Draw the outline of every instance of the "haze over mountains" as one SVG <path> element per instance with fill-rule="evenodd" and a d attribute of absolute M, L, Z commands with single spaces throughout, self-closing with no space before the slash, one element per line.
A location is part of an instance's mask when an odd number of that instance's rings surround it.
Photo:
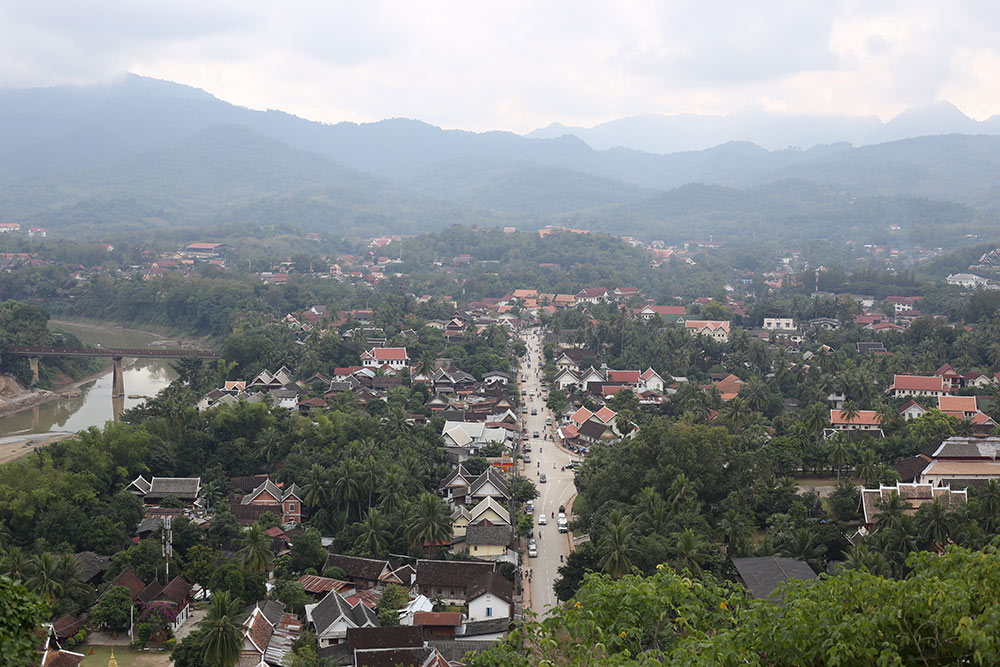
<path fill-rule="evenodd" d="M 771 113 L 760 110 L 747 110 L 727 115 L 678 114 L 674 115 L 641 115 L 613 120 L 591 127 L 568 127 L 556 122 L 525 135 L 534 138 L 551 138 L 570 134 L 578 137 L 597 150 L 620 147 L 661 154 L 704 149 L 733 141 L 749 141 L 769 150 L 779 150 L 791 147 L 806 148 L 821 144 L 846 142 L 856 146 L 882 143 L 916 137 L 946 134 L 1000 134 L 1000 115 L 981 121 L 975 121 L 949 102 L 943 101 L 926 107 L 909 109 L 886 123 L 874 116 L 860 117 L 831 115 L 817 116 Z"/>
<path fill-rule="evenodd" d="M 750 114 L 727 117 L 638 117 L 571 132 L 551 126 L 525 137 L 506 132 L 476 133 L 441 129 L 416 120 L 396 119 L 367 124 L 320 124 L 277 111 L 255 111 L 231 105 L 195 88 L 130 75 L 112 85 L 0 92 L 0 217 L 35 224 L 126 228 L 156 224 L 211 224 L 238 221 L 288 223 L 327 233 L 415 232 L 456 223 L 487 225 L 508 224 L 585 223 L 592 228 L 677 241 L 701 233 L 823 238 L 840 231 L 872 236 L 885 234 L 885 213 L 938 241 L 988 225 L 1000 199 L 1000 137 L 987 134 L 1000 124 L 995 118 L 978 124 L 947 104 L 902 115 L 884 126 L 875 119 L 792 119 Z M 701 143 L 723 135 L 752 137 L 765 144 L 807 144 L 808 137 L 892 137 L 908 133 L 959 132 L 857 147 L 845 142 L 771 151 L 749 141 L 735 141 L 696 151 L 655 154 L 652 147 Z M 644 150 L 608 146 L 638 141 L 645 136 Z"/>

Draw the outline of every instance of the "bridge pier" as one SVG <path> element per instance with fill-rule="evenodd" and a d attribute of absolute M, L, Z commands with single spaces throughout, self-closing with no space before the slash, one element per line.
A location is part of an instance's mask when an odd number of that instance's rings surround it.
<path fill-rule="evenodd" d="M 123 357 L 113 357 L 113 372 L 112 395 L 112 399 L 123 397 L 125 395 L 123 375 Z"/>
<path fill-rule="evenodd" d="M 32 378 L 31 387 L 37 384 L 39 380 L 39 362 L 40 358 L 37 356 L 29 356 L 29 363 L 32 374 Z"/>

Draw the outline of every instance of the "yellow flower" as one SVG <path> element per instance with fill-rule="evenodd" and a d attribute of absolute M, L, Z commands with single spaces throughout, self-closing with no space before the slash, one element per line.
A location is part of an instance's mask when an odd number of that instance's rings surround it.
<path fill-rule="evenodd" d="M 728 606 L 725 600 L 721 601 L 719 605 L 720 609 L 724 610 L 728 609 Z"/>
<path fill-rule="evenodd" d="M 661 563 L 662 564 L 658 564 L 656 567 L 657 570 L 660 570 L 664 569 L 664 565 Z"/>
<path fill-rule="evenodd" d="M 578 600 L 575 604 L 575 608 L 578 609 L 580 609 L 582 606 L 580 602 Z"/>
<path fill-rule="evenodd" d="M 626 633 L 623 629 L 620 634 L 620 637 L 624 639 L 626 637 Z"/>

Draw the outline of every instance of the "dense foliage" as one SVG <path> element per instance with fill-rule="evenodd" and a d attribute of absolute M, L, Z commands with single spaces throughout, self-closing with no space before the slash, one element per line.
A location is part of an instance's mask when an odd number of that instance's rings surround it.
<path fill-rule="evenodd" d="M 901 579 L 886 578 L 862 569 L 822 577 L 816 582 L 798 582 L 784 588 L 778 601 L 750 599 L 746 589 L 709 577 L 693 578 L 662 567 L 650 576 L 628 575 L 620 579 L 590 573 L 575 597 L 544 621 L 527 623 L 496 647 L 466 659 L 473 666 L 559 664 L 656 665 L 665 664 L 710 665 L 730 664 L 771 665 L 897 664 L 902 665 L 992 664 L 1000 659 L 1000 620 L 990 592 L 1000 585 L 1000 553 L 994 545 L 977 551 L 950 546 L 943 555 L 921 551 L 908 558 L 909 574 Z"/>

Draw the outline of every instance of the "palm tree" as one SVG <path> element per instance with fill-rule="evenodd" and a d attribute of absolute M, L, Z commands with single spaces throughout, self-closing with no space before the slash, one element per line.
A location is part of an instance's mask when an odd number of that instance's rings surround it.
<path fill-rule="evenodd" d="M 888 576 L 890 572 L 889 564 L 885 557 L 879 552 L 872 549 L 866 544 L 859 544 L 850 551 L 845 559 L 844 566 L 849 569 L 856 570 L 864 570 L 876 576 Z"/>
<path fill-rule="evenodd" d="M 899 495 L 893 492 L 887 500 L 883 500 L 878 503 L 878 508 L 879 512 L 874 523 L 874 527 L 879 530 L 901 530 L 904 528 L 905 512 L 911 507 L 910 503 Z"/>
<path fill-rule="evenodd" d="M 307 471 L 302 481 L 303 501 L 305 505 L 314 508 L 320 508 L 324 507 L 328 504 L 330 499 L 329 478 L 327 471 L 317 464 L 313 464 L 311 468 Z"/>
<path fill-rule="evenodd" d="M 972 512 L 987 533 L 994 534 L 1000 526 L 1000 484 L 995 480 L 988 480 L 980 489 L 974 500 Z"/>
<path fill-rule="evenodd" d="M 197 624 L 203 632 L 203 656 L 205 664 L 217 664 L 223 667 L 233 667 L 239 659 L 243 642 L 244 630 L 241 617 L 242 601 L 238 599 L 232 599 L 228 591 L 223 591 L 215 594 L 205 617 Z"/>
<path fill-rule="evenodd" d="M 835 465 L 837 470 L 837 482 L 839 485 L 841 471 L 849 459 L 850 453 L 847 441 L 843 434 L 837 433 L 829 440 L 831 447 L 829 452 L 831 463 Z"/>
<path fill-rule="evenodd" d="M 12 546 L 7 549 L 0 561 L 0 570 L 14 580 L 18 580 L 25 581 L 31 575 L 31 566 L 29 558 L 20 547 Z"/>
<path fill-rule="evenodd" d="M 846 422 L 852 422 L 859 417 L 859 408 L 856 402 L 852 400 L 848 400 L 842 405 L 841 414 L 842 419 Z"/>
<path fill-rule="evenodd" d="M 669 491 L 669 502 L 671 510 L 675 513 L 685 505 L 696 500 L 698 484 L 695 480 L 688 479 L 684 473 L 680 473 L 671 483 Z"/>
<path fill-rule="evenodd" d="M 267 464 L 271 464 L 278 454 L 282 444 L 282 440 L 281 433 L 273 426 L 269 426 L 260 433 L 255 443 L 258 455 L 264 459 Z"/>
<path fill-rule="evenodd" d="M 428 545 L 438 545 L 450 542 L 452 534 L 451 520 L 446 507 L 441 499 L 432 493 L 424 492 L 419 496 L 411 509 L 406 529 L 406 536 L 412 549 Z"/>
<path fill-rule="evenodd" d="M 599 556 L 598 566 L 606 573 L 616 579 L 622 578 L 631 568 L 633 559 L 639 555 L 639 549 L 634 543 L 635 532 L 631 518 L 625 515 L 618 509 L 609 514 L 604 524 L 597 546 L 597 552 Z"/>
<path fill-rule="evenodd" d="M 752 411 L 764 413 L 770 406 L 771 398 L 770 391 L 765 381 L 761 377 L 754 376 L 745 384 L 741 388 L 739 393 L 744 400 L 747 408 Z"/>
<path fill-rule="evenodd" d="M 381 557 L 384 553 L 388 544 L 389 534 L 384 515 L 377 509 L 370 508 L 361 524 L 361 533 L 357 540 L 357 545 L 366 547 L 373 557 Z"/>
<path fill-rule="evenodd" d="M 731 548 L 738 544 L 743 540 L 749 537 L 751 529 L 749 523 L 744 514 L 735 509 L 729 509 L 720 520 L 718 527 L 721 538 L 726 545 Z"/>
<path fill-rule="evenodd" d="M 809 410 L 804 423 L 806 424 L 810 433 L 815 434 L 822 433 L 823 430 L 829 426 L 829 412 L 826 406 L 820 402 L 816 402 Z"/>
<path fill-rule="evenodd" d="M 872 450 L 866 448 L 861 453 L 860 460 L 855 469 L 856 474 L 861 480 L 865 487 L 873 486 L 879 479 L 879 469 L 875 459 L 875 455 Z"/>
<path fill-rule="evenodd" d="M 82 581 L 79 563 L 71 554 L 62 554 L 58 559 L 57 569 L 58 577 L 63 588 L 64 595 L 68 596 L 83 595 L 91 592 L 91 588 L 87 584 Z"/>
<path fill-rule="evenodd" d="M 352 460 L 347 460 L 342 469 L 334 484 L 334 492 L 338 501 L 343 505 L 345 509 L 349 509 L 350 503 L 357 501 L 360 497 L 360 491 L 361 491 L 356 464 Z M 344 526 L 346 529 L 346 514 Z"/>
<path fill-rule="evenodd" d="M 955 523 L 945 503 L 939 498 L 932 502 L 923 504 L 917 512 L 915 522 L 918 533 L 926 537 L 933 544 L 944 546 L 951 534 Z"/>
<path fill-rule="evenodd" d="M 64 590 L 60 575 L 58 562 L 51 554 L 46 552 L 32 559 L 31 564 L 31 575 L 27 582 L 28 588 L 48 601 L 53 602 L 63 594 Z"/>
<path fill-rule="evenodd" d="M 816 535 L 807 528 L 801 528 L 795 532 L 779 546 L 778 551 L 780 555 L 804 561 L 816 570 L 822 570 L 822 557 L 826 550 L 826 545 L 817 543 Z"/>
<path fill-rule="evenodd" d="M 669 517 L 669 509 L 666 503 L 657 491 L 652 487 L 645 487 L 637 494 L 636 507 L 639 516 L 649 525 L 653 532 L 660 532 Z"/>
<path fill-rule="evenodd" d="M 381 467 L 378 461 L 373 455 L 369 454 L 361 465 L 360 471 L 361 483 L 368 496 L 367 507 L 372 507 L 372 497 L 378 484 L 381 471 Z"/>
<path fill-rule="evenodd" d="M 399 465 L 393 465 L 382 477 L 377 490 L 380 497 L 379 508 L 385 512 L 392 513 L 401 509 L 406 503 L 409 496 L 410 480 Z"/>
<path fill-rule="evenodd" d="M 709 560 L 711 545 L 692 529 L 688 528 L 681 532 L 673 533 L 674 543 L 673 550 L 684 566 L 697 576 L 701 576 L 703 564 Z"/>
<path fill-rule="evenodd" d="M 267 572 L 272 553 L 270 549 L 271 539 L 263 531 L 258 523 L 254 524 L 244 531 L 240 539 L 242 547 L 235 556 L 240 559 L 247 570 L 253 572 Z"/>

